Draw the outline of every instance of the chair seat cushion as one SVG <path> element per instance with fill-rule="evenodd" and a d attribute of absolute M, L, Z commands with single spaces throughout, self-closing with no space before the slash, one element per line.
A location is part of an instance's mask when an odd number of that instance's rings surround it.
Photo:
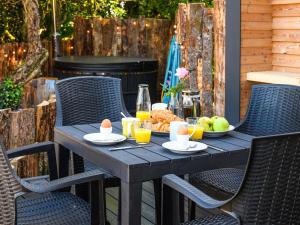
<path fill-rule="evenodd" d="M 238 190 L 243 179 L 244 175 L 244 170 L 235 168 L 221 168 L 223 169 L 218 169 L 206 171 L 190 175 L 190 182 L 195 186 L 199 188 L 204 183 L 207 185 L 212 186 L 212 187 L 231 194 L 235 194 Z"/>
<path fill-rule="evenodd" d="M 81 225 L 90 224 L 90 207 L 88 203 L 70 193 L 58 192 L 52 192 L 54 193 L 40 194 L 27 194 L 18 198 L 16 202 L 17 218 L 17 225 L 48 225 L 52 224 L 61 225 Z"/>
<path fill-rule="evenodd" d="M 182 225 L 238 225 L 239 223 L 240 222 L 236 219 L 228 215 L 224 214 L 218 214 L 218 215 L 207 217 L 200 218 L 195 220 L 183 223 Z"/>

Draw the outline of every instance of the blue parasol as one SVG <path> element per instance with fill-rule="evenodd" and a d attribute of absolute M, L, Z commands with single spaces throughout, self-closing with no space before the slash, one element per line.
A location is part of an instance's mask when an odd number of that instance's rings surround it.
<path fill-rule="evenodd" d="M 177 85 L 179 81 L 178 77 L 176 75 L 176 71 L 180 66 L 180 47 L 176 40 L 176 38 L 177 37 L 173 36 L 171 43 L 169 52 L 167 65 L 163 87 L 167 87 L 168 89 Z M 170 100 L 170 96 L 166 96 L 166 93 L 163 92 L 162 95 L 162 102 L 168 104 Z"/>

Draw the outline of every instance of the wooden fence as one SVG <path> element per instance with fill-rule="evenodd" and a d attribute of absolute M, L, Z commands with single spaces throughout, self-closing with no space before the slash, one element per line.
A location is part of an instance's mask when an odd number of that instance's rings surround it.
<path fill-rule="evenodd" d="M 159 62 L 159 74 L 158 85 L 161 83 L 164 75 L 172 32 L 173 23 L 169 20 L 155 19 L 141 17 L 137 19 L 124 19 L 126 20 L 97 18 L 87 19 L 80 17 L 76 17 L 74 23 L 74 39 L 61 41 L 61 51 L 62 55 L 76 55 L 113 56 L 146 57 L 157 59 Z M 26 56 L 27 46 L 25 43 L 8 43 L 10 44 L 0 45 L 0 79 L 16 68 L 18 64 L 22 62 Z M 53 76 L 53 42 L 45 40 L 42 45 L 50 52 L 48 61 L 43 69 L 44 76 Z"/>

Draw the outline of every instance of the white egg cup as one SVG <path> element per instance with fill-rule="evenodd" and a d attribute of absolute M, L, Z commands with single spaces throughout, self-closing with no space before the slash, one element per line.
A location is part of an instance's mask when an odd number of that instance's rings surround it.
<path fill-rule="evenodd" d="M 176 137 L 176 141 L 179 148 L 185 150 L 189 148 L 189 142 L 190 136 L 188 135 L 178 135 L 177 133 Z"/>
<path fill-rule="evenodd" d="M 100 126 L 100 133 L 107 136 L 112 133 L 112 127 L 108 128 L 105 128 Z"/>

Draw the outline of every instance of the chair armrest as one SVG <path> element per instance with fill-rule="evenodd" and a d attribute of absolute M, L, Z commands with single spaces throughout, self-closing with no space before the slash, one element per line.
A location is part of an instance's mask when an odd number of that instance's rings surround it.
<path fill-rule="evenodd" d="M 38 143 L 24 146 L 20 147 L 10 150 L 7 151 L 6 154 L 9 159 L 12 159 L 17 157 L 35 154 L 44 152 L 47 153 L 48 157 L 48 163 L 50 175 L 50 179 L 52 180 L 57 179 L 58 176 L 56 159 L 55 150 L 55 146 L 53 142 L 47 141 L 49 142 Z"/>
<path fill-rule="evenodd" d="M 55 150 L 54 145 L 54 143 L 49 141 L 49 142 L 38 143 L 24 146 L 9 150 L 6 153 L 9 159 L 10 159 L 22 156 L 34 154 L 38 153 L 54 151 Z"/>
<path fill-rule="evenodd" d="M 173 174 L 163 176 L 162 181 L 163 184 L 168 186 L 187 197 L 201 207 L 206 209 L 210 209 L 217 208 L 223 206 L 231 200 L 221 201 L 215 199 L 209 196 L 186 181 L 177 176 Z"/>
<path fill-rule="evenodd" d="M 23 179 L 17 178 L 22 186 L 28 190 L 32 192 L 39 193 L 44 193 L 54 191 L 56 191 L 63 188 L 78 184 L 90 182 L 91 181 L 102 180 L 104 176 L 104 173 L 100 170 L 93 170 L 87 172 L 81 173 L 74 175 L 62 178 L 47 182 L 48 183 L 38 184 L 30 183 Z"/>

